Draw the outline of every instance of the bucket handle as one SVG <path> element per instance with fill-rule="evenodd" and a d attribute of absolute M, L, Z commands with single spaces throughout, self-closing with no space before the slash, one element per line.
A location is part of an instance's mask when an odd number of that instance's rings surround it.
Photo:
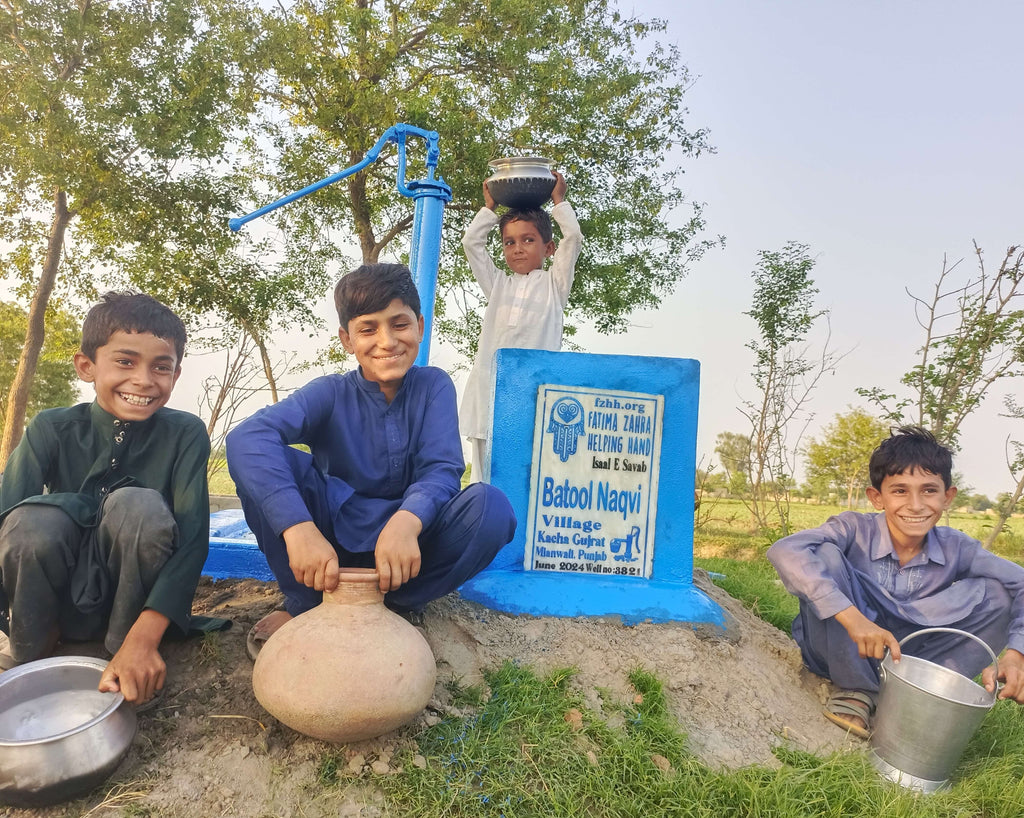
<path fill-rule="evenodd" d="M 998 679 L 998 659 L 988 644 L 976 636 L 970 633 L 956 628 L 944 627 L 932 627 L 919 630 L 910 634 L 898 642 L 901 649 L 905 643 L 912 639 L 926 634 L 939 632 L 956 634 L 962 636 L 968 637 L 981 645 L 990 656 L 995 670 L 995 690 L 993 695 L 998 693 L 1000 686 Z"/>

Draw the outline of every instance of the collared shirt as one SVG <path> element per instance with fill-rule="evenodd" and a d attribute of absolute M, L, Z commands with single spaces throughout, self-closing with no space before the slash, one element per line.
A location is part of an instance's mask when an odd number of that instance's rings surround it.
<path fill-rule="evenodd" d="M 795 533 L 776 542 L 766 553 L 788 591 L 809 604 L 816 617 L 823 619 L 833 616 L 853 604 L 839 589 L 816 554 L 817 547 L 826 542 L 834 544 L 845 556 L 862 581 L 871 581 L 892 604 L 892 610 L 909 621 L 922 625 L 945 625 L 964 619 L 982 599 L 983 585 L 972 580 L 980 578 L 996 579 L 1006 588 L 1011 600 L 1009 647 L 1024 652 L 1024 567 L 986 551 L 978 541 L 953 528 L 938 525 L 928 532 L 922 550 L 902 566 L 894 549 L 884 513 L 868 514 L 849 511 L 832 517 L 822 526 Z"/>
<path fill-rule="evenodd" d="M 23 502 L 58 505 L 82 527 L 95 526 L 99 500 L 123 484 L 157 490 L 167 503 L 178 525 L 178 546 L 161 570 L 145 606 L 166 616 L 183 632 L 187 632 L 195 589 L 209 550 L 209 500 L 206 469 L 210 450 L 209 436 L 201 419 L 189 413 L 162 407 L 142 423 L 121 421 L 93 402 L 37 413 L 26 429 L 25 435 L 8 460 L 0 487 L 0 510 L 4 513 Z"/>
<path fill-rule="evenodd" d="M 582 248 L 582 234 L 575 213 L 566 200 L 552 207 L 551 214 L 563 232 L 548 271 L 537 269 L 528 275 L 510 274 L 497 267 L 487 250 L 486 237 L 499 222 L 499 217 L 489 208 L 481 208 L 467 228 L 462 241 L 471 269 L 487 300 L 477 354 L 467 382 L 459 417 L 461 433 L 466 436 L 487 439 L 490 422 L 493 357 L 497 349 L 512 348 L 559 350 L 562 344 L 563 316 L 575 275 L 575 264 Z"/>
<path fill-rule="evenodd" d="M 278 403 L 263 408 L 242 422 L 228 435 L 227 448 L 233 474 L 249 496 L 260 505 L 277 534 L 296 524 L 313 520 L 285 456 L 285 448 L 296 443 L 308 446 L 321 473 L 333 479 L 328 484 L 329 501 L 337 509 L 343 504 L 347 530 L 360 532 L 356 541 L 339 543 L 347 550 L 357 552 L 373 551 L 380 529 L 397 510 L 404 509 L 416 515 L 427 529 L 443 506 L 459 491 L 461 476 L 465 468 L 457 430 L 456 395 L 451 379 L 441 368 L 412 366 L 390 405 L 378 385 L 363 378 L 361 370 L 317 378 Z"/>

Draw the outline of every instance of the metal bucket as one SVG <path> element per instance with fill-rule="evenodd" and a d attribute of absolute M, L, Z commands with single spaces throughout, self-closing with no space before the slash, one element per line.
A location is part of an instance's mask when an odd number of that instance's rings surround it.
<path fill-rule="evenodd" d="M 956 671 L 904 653 L 897 665 L 888 653 L 881 663 L 879 694 L 871 739 L 872 761 L 882 775 L 902 786 L 924 792 L 933 792 L 944 788 L 965 747 L 996 700 L 996 695 Z M 952 628 L 927 628 L 911 634 L 899 642 L 900 646 L 911 639 L 930 633 L 943 632 L 956 634 L 973 639 L 984 647 L 996 665 L 996 657 L 987 644 L 974 635 Z"/>

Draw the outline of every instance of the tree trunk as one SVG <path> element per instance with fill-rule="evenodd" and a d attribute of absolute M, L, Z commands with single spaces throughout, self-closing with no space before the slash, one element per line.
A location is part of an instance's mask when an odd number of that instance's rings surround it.
<path fill-rule="evenodd" d="M 1022 474 L 1016 485 L 1013 495 L 1003 508 L 999 513 L 995 524 L 984 541 L 983 546 L 990 551 L 998 535 L 1002 530 L 1024 492 L 1024 474 Z"/>
<path fill-rule="evenodd" d="M 259 351 L 264 372 L 271 394 L 271 402 L 276 404 L 279 400 L 276 384 L 276 378 L 273 369 L 272 363 L 264 340 L 261 333 L 258 331 L 247 322 L 243 320 L 242 325 L 244 329 L 256 345 Z"/>
<path fill-rule="evenodd" d="M 375 238 L 366 191 L 366 179 L 365 172 L 360 172 L 349 178 L 348 189 L 355 230 L 359 240 L 363 264 L 374 264 L 378 262 L 380 250 Z M 356 162 L 361 161 L 362 157 L 357 157 Z"/>
<path fill-rule="evenodd" d="M 23 435 L 29 396 L 35 375 L 41 350 L 45 339 L 45 314 L 56 279 L 61 257 L 65 233 L 72 216 L 67 207 L 66 193 L 59 188 L 55 194 L 55 213 L 40 277 L 29 309 L 25 341 L 9 394 L 2 438 L 0 438 L 0 464 L 5 464 Z"/>

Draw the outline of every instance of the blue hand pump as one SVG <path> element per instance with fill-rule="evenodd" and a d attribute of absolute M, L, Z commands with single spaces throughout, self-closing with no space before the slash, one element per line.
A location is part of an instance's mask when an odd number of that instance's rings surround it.
<path fill-rule="evenodd" d="M 444 205 L 452 199 L 451 189 L 441 177 L 435 177 L 440 152 L 438 146 L 439 134 L 406 124 L 397 124 L 388 129 L 358 163 L 264 206 L 246 215 L 229 221 L 231 231 L 237 231 L 248 222 L 360 171 L 376 160 L 386 143 L 396 143 L 398 150 L 398 162 L 396 186 L 399 193 L 414 200 L 414 211 L 409 258 L 409 266 L 421 300 L 421 308 L 424 318 L 424 337 L 416 362 L 420 366 L 426 365 L 428 358 L 440 252 L 440 244 Z M 427 143 L 426 178 L 406 183 L 406 139 L 410 136 L 422 138 Z"/>

